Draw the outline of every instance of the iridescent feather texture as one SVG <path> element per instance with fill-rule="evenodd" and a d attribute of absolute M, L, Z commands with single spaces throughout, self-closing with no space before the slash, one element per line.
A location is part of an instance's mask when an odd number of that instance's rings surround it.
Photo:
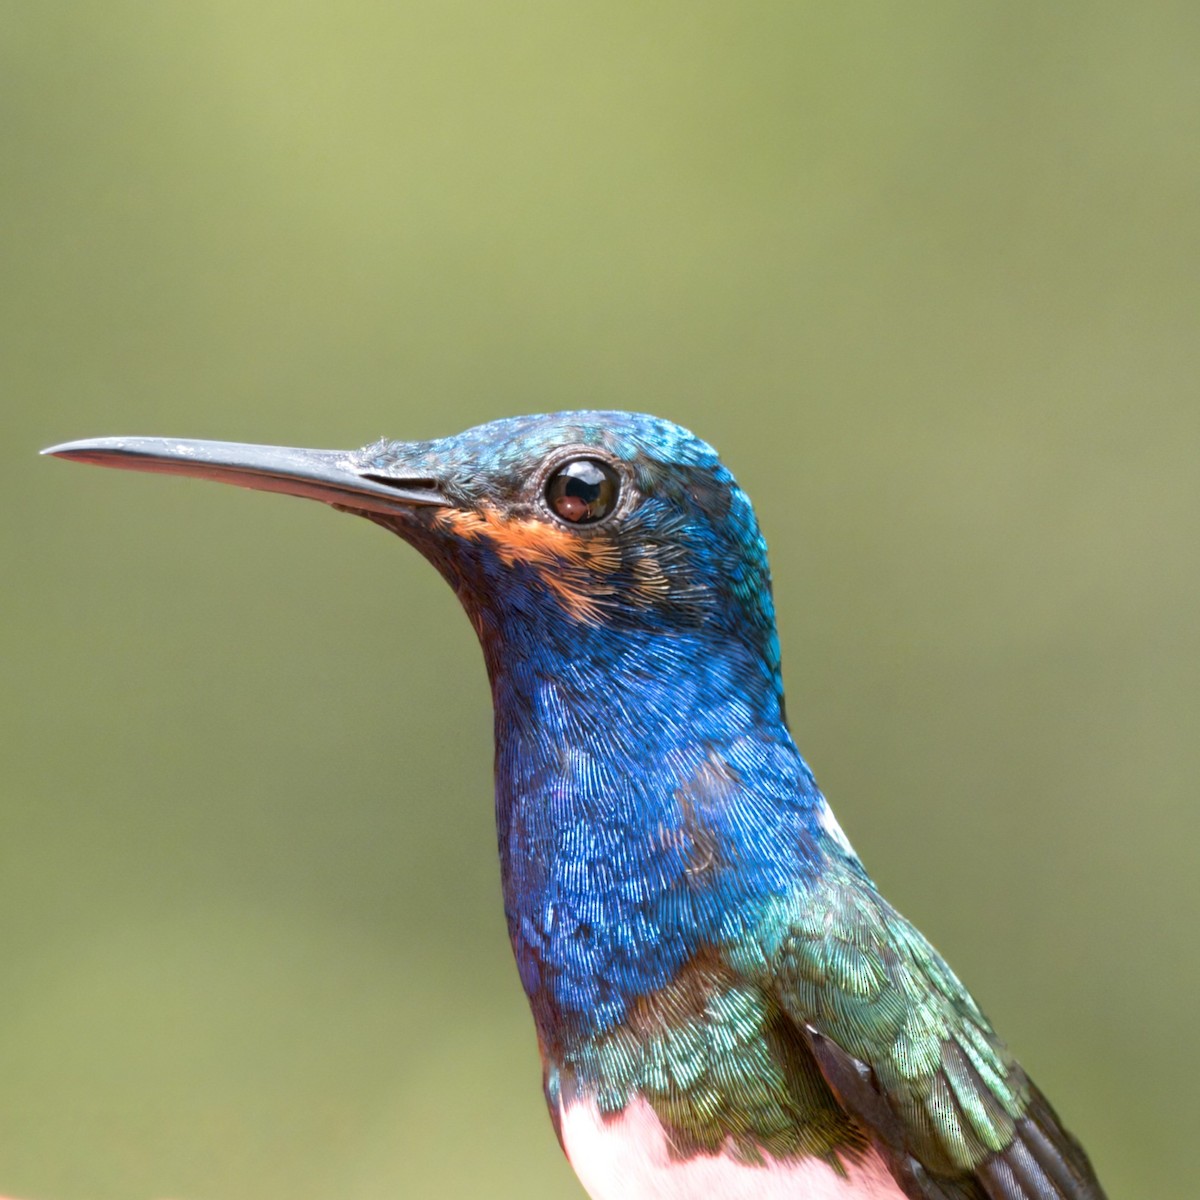
<path fill-rule="evenodd" d="M 495 705 L 497 827 L 508 928 L 541 1046 L 547 1102 L 564 1148 L 594 1200 L 770 1200 L 1104 1200 L 1090 1163 L 942 958 L 879 894 L 831 813 L 786 724 L 767 552 L 749 500 L 711 448 L 676 424 L 628 412 L 568 412 L 496 421 L 438 441 L 376 443 L 353 453 L 123 438 L 66 444 L 49 453 L 104 465 L 190 475 L 315 498 L 375 521 L 418 548 L 450 582 L 478 632 Z"/>

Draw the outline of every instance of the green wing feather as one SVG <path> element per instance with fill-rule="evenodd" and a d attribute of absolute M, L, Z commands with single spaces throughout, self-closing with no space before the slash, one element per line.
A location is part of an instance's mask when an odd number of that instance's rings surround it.
<path fill-rule="evenodd" d="M 1102 1200 L 1105 1196 L 1082 1149 L 1066 1132 L 955 975 L 922 935 L 887 904 L 866 878 L 846 862 L 805 895 L 774 902 L 759 928 L 760 934 L 733 964 L 772 988 L 782 1008 L 808 1038 L 814 1057 L 838 1099 L 868 1130 L 907 1194 L 918 1200 Z"/>

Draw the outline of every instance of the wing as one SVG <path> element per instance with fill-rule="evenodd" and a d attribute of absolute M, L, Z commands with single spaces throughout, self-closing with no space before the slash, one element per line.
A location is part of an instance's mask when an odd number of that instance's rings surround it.
<path fill-rule="evenodd" d="M 921 934 L 882 899 L 867 879 L 848 867 L 801 899 L 778 903 L 758 944 L 765 953 L 757 965 L 785 1011 L 805 1035 L 823 1075 L 844 1107 L 862 1122 L 908 1196 L 916 1200 L 1104 1200 L 1104 1194 L 1084 1152 L 1022 1070 L 957 978 Z"/>

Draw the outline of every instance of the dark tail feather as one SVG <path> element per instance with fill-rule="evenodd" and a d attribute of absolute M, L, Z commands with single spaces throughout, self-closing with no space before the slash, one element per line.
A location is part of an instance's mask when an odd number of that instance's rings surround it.
<path fill-rule="evenodd" d="M 1064 1128 L 1050 1105 L 1031 1083 L 1028 1112 L 1016 1123 L 1014 1140 L 1004 1151 L 988 1159 L 979 1172 L 979 1178 L 989 1200 L 1107 1200 L 1083 1148 Z"/>

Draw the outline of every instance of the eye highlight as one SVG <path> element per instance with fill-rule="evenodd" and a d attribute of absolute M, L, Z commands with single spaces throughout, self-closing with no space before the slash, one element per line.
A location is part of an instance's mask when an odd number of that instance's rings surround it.
<path fill-rule="evenodd" d="M 581 457 L 562 464 L 550 475 L 545 488 L 545 498 L 552 512 L 561 519 L 572 524 L 588 524 L 597 522 L 611 513 L 616 508 L 619 492 L 619 480 L 616 471 L 604 461 Z"/>

